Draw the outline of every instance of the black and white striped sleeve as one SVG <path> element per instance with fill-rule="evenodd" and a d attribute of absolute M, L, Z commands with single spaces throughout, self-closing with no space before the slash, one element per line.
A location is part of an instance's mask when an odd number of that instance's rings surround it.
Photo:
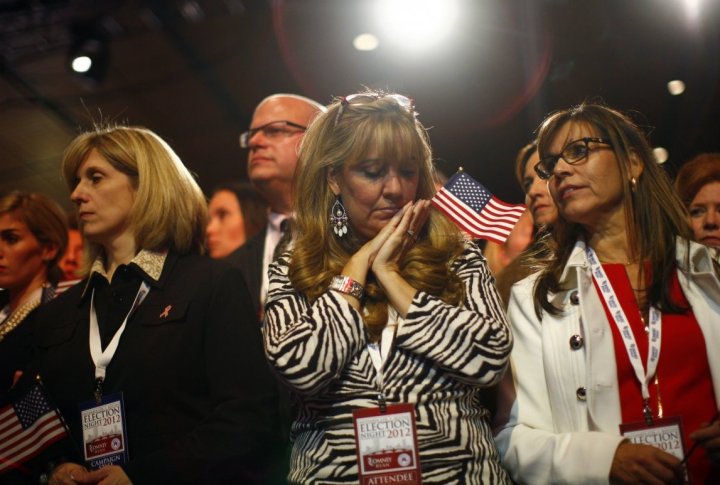
<path fill-rule="evenodd" d="M 397 345 L 431 360 L 438 366 L 444 369 L 455 379 L 474 385 L 492 385 L 500 380 L 507 365 L 512 345 L 512 336 L 501 301 L 486 263 L 479 249 L 474 245 L 470 245 L 453 266 L 465 286 L 465 298 L 462 306 L 448 305 L 438 298 L 421 291 L 416 294 L 405 320 L 399 329 L 396 338 Z"/>
<path fill-rule="evenodd" d="M 339 295 L 331 291 L 327 291 L 311 304 L 291 286 L 288 276 L 288 254 L 274 261 L 269 270 L 269 287 L 263 329 L 264 344 L 266 355 L 276 373 L 299 394 L 315 395 L 340 376 L 347 363 L 368 343 L 361 315 Z"/>

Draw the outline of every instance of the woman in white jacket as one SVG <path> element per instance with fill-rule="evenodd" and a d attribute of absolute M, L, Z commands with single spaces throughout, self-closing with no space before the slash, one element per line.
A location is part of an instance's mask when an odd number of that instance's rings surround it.
<path fill-rule="evenodd" d="M 720 271 L 706 248 L 691 242 L 687 215 L 663 171 L 657 166 L 642 131 L 625 115 L 602 105 L 584 104 L 549 116 L 538 129 L 540 159 L 535 171 L 547 181 L 560 213 L 552 239 L 545 240 L 547 258 L 538 262 L 542 270 L 514 285 L 508 310 L 516 341 L 511 355 L 512 373 L 503 381 L 496 439 L 504 463 L 514 480 L 523 483 L 586 483 L 627 482 L 664 483 L 683 480 L 686 471 L 695 484 L 710 480 L 718 484 L 717 460 L 720 454 L 720 425 L 716 420 L 720 393 Z M 696 444 L 686 463 L 682 460 Z"/>

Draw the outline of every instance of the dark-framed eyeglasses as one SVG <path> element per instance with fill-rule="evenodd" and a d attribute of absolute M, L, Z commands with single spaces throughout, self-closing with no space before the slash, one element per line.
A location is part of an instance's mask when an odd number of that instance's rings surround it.
<path fill-rule="evenodd" d="M 338 124 L 347 107 L 351 105 L 359 105 L 387 98 L 394 100 L 399 106 L 410 113 L 414 113 L 415 109 L 414 99 L 398 94 L 364 93 L 363 92 L 340 97 L 340 105 L 334 121 L 334 127 Z"/>
<path fill-rule="evenodd" d="M 574 165 L 579 163 L 587 158 L 592 149 L 589 144 L 592 143 L 611 146 L 610 139 L 595 137 L 585 137 L 576 140 L 570 141 L 563 149 L 560 154 L 548 156 L 540 159 L 534 168 L 539 177 L 544 180 L 548 180 L 552 177 L 554 169 L 560 158 L 569 164 Z"/>
<path fill-rule="evenodd" d="M 259 127 L 249 129 L 248 131 L 242 133 L 239 138 L 239 143 L 242 148 L 249 148 L 250 144 L 250 141 L 256 133 L 261 131 L 266 138 L 273 139 L 277 139 L 283 137 L 301 133 L 305 131 L 308 127 L 286 120 L 280 120 L 268 123 Z"/>

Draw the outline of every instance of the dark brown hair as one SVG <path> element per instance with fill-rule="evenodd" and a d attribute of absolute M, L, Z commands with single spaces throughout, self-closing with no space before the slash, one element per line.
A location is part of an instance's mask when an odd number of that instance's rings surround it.
<path fill-rule="evenodd" d="M 642 261 L 649 261 L 651 270 L 650 282 L 646 292 L 646 304 L 654 306 L 662 311 L 681 312 L 685 310 L 671 300 L 667 282 L 676 267 L 676 237 L 680 236 L 688 240 L 692 237 L 686 211 L 672 187 L 668 176 L 656 162 L 644 133 L 630 117 L 614 109 L 600 104 L 583 103 L 575 107 L 553 113 L 544 120 L 538 131 L 538 149 L 541 157 L 547 156 L 549 147 L 559 130 L 568 123 L 588 126 L 599 136 L 609 139 L 623 179 L 624 202 L 626 207 L 626 227 L 633 258 Z M 543 238 L 548 256 L 544 261 L 544 267 L 537 281 L 534 294 L 535 309 L 539 318 L 542 309 L 554 314 L 561 312 L 548 299 L 548 293 L 561 291 L 560 278 L 576 241 L 585 235 L 583 225 L 564 220 L 561 215 L 553 228 L 553 238 Z M 631 157 L 643 165 L 643 171 L 636 181 L 635 188 L 631 190 L 630 173 Z"/>
<path fill-rule="evenodd" d="M 515 176 L 524 193 L 525 193 L 525 186 L 524 182 L 526 165 L 532 156 L 537 150 L 537 145 L 535 141 L 533 141 L 520 149 L 516 157 L 515 164 Z"/>
<path fill-rule="evenodd" d="M 227 191 L 233 194 L 237 199 L 242 215 L 245 228 L 245 234 L 246 240 L 250 239 L 262 230 L 267 225 L 268 211 L 268 203 L 254 187 L 249 182 L 230 182 L 216 187 L 212 194 L 213 196 L 219 192 L 223 191 Z"/>
<path fill-rule="evenodd" d="M 47 278 L 50 283 L 55 284 L 61 279 L 63 273 L 58 264 L 65 252 L 67 245 L 68 233 L 67 219 L 64 212 L 55 201 L 44 195 L 37 193 L 27 193 L 15 191 L 0 198 L 0 214 L 10 214 L 25 224 L 40 244 L 45 245 L 51 245 L 57 247 L 57 254 L 47 262 Z"/>

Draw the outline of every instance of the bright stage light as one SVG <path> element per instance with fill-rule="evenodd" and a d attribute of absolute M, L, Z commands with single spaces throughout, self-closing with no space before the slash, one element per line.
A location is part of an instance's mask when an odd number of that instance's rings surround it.
<path fill-rule="evenodd" d="M 436 43 L 446 37 L 452 29 L 458 16 L 458 6 L 456 0 L 379 0 L 377 4 L 377 12 L 378 18 L 388 39 L 412 49 L 420 49 Z"/>
<path fill-rule="evenodd" d="M 691 20 L 697 20 L 700 14 L 700 10 L 701 0 L 684 0 L 688 16 Z"/>
<path fill-rule="evenodd" d="M 365 33 L 366 34 L 361 34 L 355 37 L 353 41 L 353 45 L 357 50 L 362 51 L 371 51 L 377 49 L 379 45 L 379 41 L 377 37 L 373 34 Z"/>

